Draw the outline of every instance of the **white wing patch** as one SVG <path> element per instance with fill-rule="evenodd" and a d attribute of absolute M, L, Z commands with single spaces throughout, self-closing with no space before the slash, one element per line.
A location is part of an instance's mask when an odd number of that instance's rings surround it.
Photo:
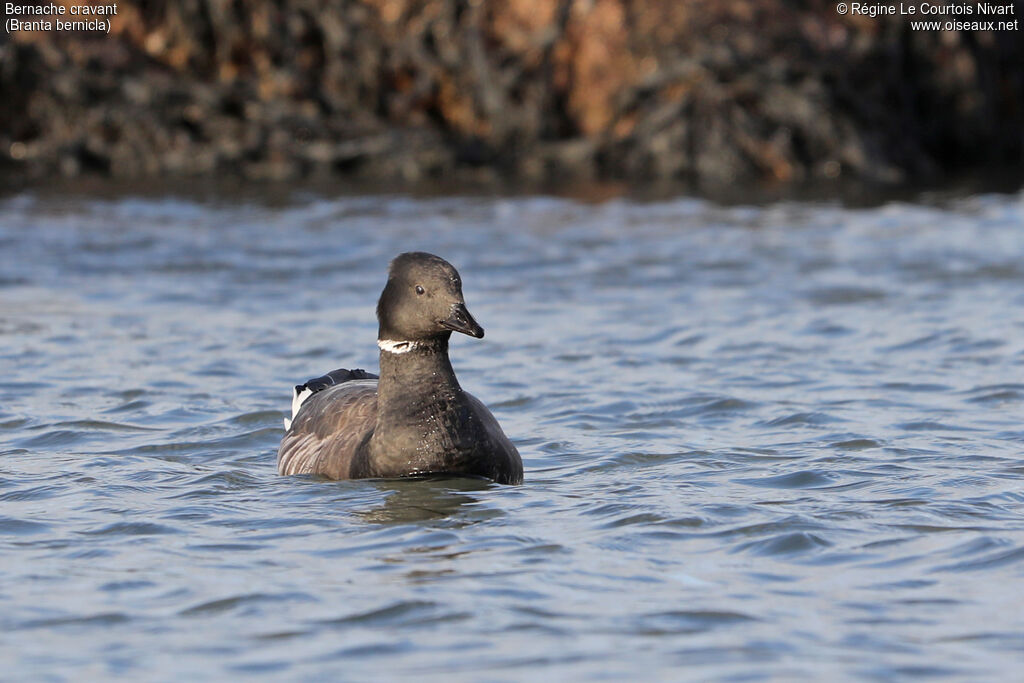
<path fill-rule="evenodd" d="M 286 431 L 290 429 L 291 424 L 305 400 L 315 392 L 307 388 L 303 387 L 302 391 L 299 391 L 298 387 L 295 387 L 292 405 L 292 414 L 291 418 L 284 418 L 284 427 Z"/>

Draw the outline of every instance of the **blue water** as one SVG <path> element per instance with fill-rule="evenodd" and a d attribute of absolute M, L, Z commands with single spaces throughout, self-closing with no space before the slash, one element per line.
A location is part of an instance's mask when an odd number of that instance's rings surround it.
<path fill-rule="evenodd" d="M 57 680 L 267 678 L 273 680 L 626 680 L 1015 679 L 1024 665 L 1024 193 L 848 209 L 828 202 L 725 207 L 697 200 L 587 203 L 548 198 L 294 197 L 284 204 L 129 197 L 96 199 L 30 194 L 0 200 L 0 678 Z M 376 368 L 374 307 L 391 256 L 414 248 L 441 254 L 461 269 L 467 303 L 488 336 L 455 339 L 451 355 L 462 384 L 489 405 L 524 457 L 526 480 L 519 488 L 461 479 L 339 482 L 276 475 L 275 456 L 292 385 L 337 367 Z"/>

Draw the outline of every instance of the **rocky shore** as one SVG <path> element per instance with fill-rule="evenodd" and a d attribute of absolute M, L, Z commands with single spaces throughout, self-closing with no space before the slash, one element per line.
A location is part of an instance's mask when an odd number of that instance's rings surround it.
<path fill-rule="evenodd" d="M 1019 31 L 916 31 L 900 16 L 838 15 L 835 3 L 770 0 L 352 0 L 337 2 L 310 0 L 189 0 L 173 3 L 120 3 L 107 32 L 15 31 L 0 38 L 0 167 L 28 179 L 96 173 L 121 178 L 224 175 L 274 180 L 341 174 L 361 178 L 412 181 L 463 175 L 545 182 L 572 179 L 680 180 L 700 184 L 809 181 L 848 178 L 884 183 L 912 182 L 973 168 L 1020 165 L 1024 156 L 1024 49 Z"/>

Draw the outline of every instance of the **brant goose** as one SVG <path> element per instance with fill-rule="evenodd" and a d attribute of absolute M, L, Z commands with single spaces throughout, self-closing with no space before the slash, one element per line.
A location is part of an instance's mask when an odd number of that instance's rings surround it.
<path fill-rule="evenodd" d="M 520 455 L 484 404 L 461 388 L 448 358 L 448 341 L 453 330 L 481 339 L 485 333 L 466 309 L 459 274 L 451 264 L 432 254 L 413 252 L 399 255 L 390 264 L 388 281 L 378 302 L 380 377 L 361 370 L 340 369 L 295 387 L 291 420 L 285 419 L 286 431 L 278 451 L 278 471 L 283 475 L 306 473 L 323 475 L 333 479 L 388 478 L 435 474 L 483 476 L 504 484 L 521 484 L 523 473 Z"/>

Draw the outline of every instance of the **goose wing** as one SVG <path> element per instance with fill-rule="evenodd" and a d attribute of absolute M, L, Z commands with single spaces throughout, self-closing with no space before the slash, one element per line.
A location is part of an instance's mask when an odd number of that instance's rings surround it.
<path fill-rule="evenodd" d="M 376 423 L 377 391 L 377 380 L 359 378 L 312 389 L 307 384 L 296 387 L 296 397 L 306 391 L 311 392 L 301 399 L 288 429 L 281 442 L 278 453 L 278 470 L 281 475 L 300 474 L 319 474 L 335 479 L 348 479 L 351 461 L 358 448 L 372 432 Z"/>

